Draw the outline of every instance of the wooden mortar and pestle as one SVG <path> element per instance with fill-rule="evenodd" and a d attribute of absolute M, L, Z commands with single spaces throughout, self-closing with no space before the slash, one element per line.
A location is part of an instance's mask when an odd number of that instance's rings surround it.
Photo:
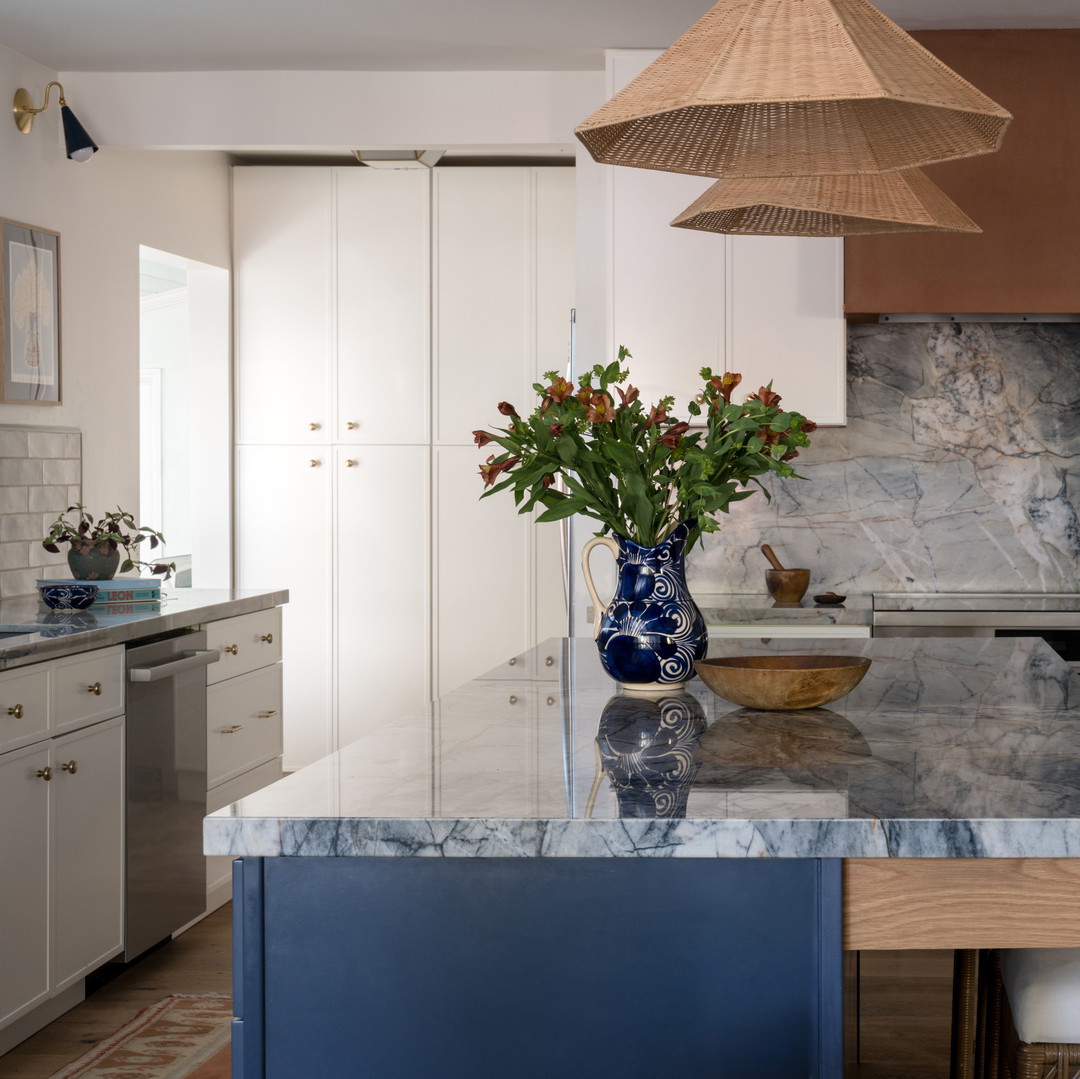
<path fill-rule="evenodd" d="M 761 549 L 773 568 L 766 570 L 766 584 L 776 605 L 801 606 L 800 601 L 808 587 L 810 575 L 809 569 L 801 568 L 784 568 L 769 544 L 762 544 Z"/>

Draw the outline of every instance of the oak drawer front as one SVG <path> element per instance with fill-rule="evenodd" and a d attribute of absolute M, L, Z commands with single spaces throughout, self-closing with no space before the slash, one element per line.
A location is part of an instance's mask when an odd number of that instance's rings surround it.
<path fill-rule="evenodd" d="M 257 765 L 280 755 L 282 751 L 282 684 L 280 663 L 209 687 L 207 697 L 207 787 L 211 789 Z"/>
<path fill-rule="evenodd" d="M 0 677 L 0 752 L 29 744 L 48 735 L 48 671 L 43 665 L 4 673 Z"/>
<path fill-rule="evenodd" d="M 123 677 L 124 663 L 124 648 L 119 646 L 53 660 L 51 664 L 51 731 L 55 734 L 120 714 L 124 711 Z"/>
<path fill-rule="evenodd" d="M 208 668 L 207 684 L 213 684 L 279 662 L 281 658 L 281 612 L 279 607 L 206 624 L 207 647 L 218 650 L 222 659 Z"/>

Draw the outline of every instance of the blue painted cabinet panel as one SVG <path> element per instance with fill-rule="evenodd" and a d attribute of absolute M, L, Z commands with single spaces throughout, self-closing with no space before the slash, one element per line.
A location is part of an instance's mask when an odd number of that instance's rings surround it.
<path fill-rule="evenodd" d="M 372 1079 L 548 1079 L 556 1075 L 659 1079 L 838 1079 L 842 1072 L 839 862 L 815 860 L 242 858 L 236 876 L 238 1018 L 234 1079 L 290 1079 L 318 1075 Z"/>

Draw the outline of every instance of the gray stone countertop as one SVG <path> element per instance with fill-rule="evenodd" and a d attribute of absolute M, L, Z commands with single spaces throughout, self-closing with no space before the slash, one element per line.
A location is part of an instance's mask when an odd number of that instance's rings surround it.
<path fill-rule="evenodd" d="M 823 708 L 797 712 L 753 711 L 725 701 L 694 679 L 685 692 L 649 697 L 624 693 L 603 673 L 590 638 L 547 643 L 516 667 L 523 675 L 510 680 L 502 667 L 400 720 L 371 715 L 366 737 L 205 819 L 205 852 L 259 856 L 594 857 L 1080 857 L 1080 680 L 1039 638 L 1007 638 L 713 640 L 711 654 L 845 654 L 871 658 L 868 674 L 851 693 Z"/>
<path fill-rule="evenodd" d="M 695 592 L 694 597 L 709 627 L 726 625 L 759 624 L 792 625 L 790 624 L 868 626 L 872 624 L 874 607 L 872 595 L 847 595 L 843 604 L 817 604 L 809 594 L 797 605 L 775 604 L 768 594 L 708 594 Z"/>
<path fill-rule="evenodd" d="M 130 612 L 99 614 L 93 610 L 79 611 L 48 610 L 36 596 L 18 597 L 0 601 L 0 671 L 79 652 L 123 643 L 207 622 L 267 609 L 288 602 L 288 590 L 222 589 L 163 589 L 160 610 L 146 610 L 137 605 L 129 605 Z M 119 605 L 113 605 L 110 611 L 115 612 Z"/>

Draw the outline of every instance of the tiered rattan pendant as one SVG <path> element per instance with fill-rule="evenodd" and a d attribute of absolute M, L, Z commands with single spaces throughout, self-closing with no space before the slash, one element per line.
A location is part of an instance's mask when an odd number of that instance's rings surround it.
<path fill-rule="evenodd" d="M 1011 115 L 941 62 L 866 0 L 722 0 L 632 82 L 576 128 L 575 133 L 598 162 L 723 178 L 886 173 L 998 150 Z"/>
<path fill-rule="evenodd" d="M 674 227 L 733 234 L 827 237 L 923 231 L 940 231 L 978 233 L 983 231 L 918 169 L 880 175 L 862 175 L 719 180 L 671 223 Z"/>

